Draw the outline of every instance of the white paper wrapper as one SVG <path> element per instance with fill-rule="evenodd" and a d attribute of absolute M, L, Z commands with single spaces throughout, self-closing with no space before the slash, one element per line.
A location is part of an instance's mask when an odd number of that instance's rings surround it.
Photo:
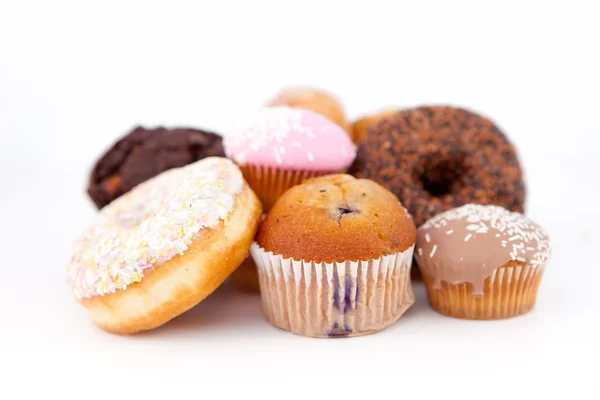
<path fill-rule="evenodd" d="M 403 252 L 385 256 L 373 260 L 320 263 L 293 260 L 265 251 L 255 241 L 250 250 L 258 271 L 263 310 L 268 321 L 279 328 L 304 336 L 315 337 L 336 337 L 359 336 L 380 331 L 397 320 L 415 302 L 410 276 L 414 245 Z"/>

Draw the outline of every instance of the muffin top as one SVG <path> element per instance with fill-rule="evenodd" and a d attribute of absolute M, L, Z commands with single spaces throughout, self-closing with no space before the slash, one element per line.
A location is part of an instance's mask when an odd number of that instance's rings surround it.
<path fill-rule="evenodd" d="M 543 267 L 549 259 L 551 250 L 548 236 L 544 229 L 521 213 L 513 212 L 498 206 L 490 205 L 467 204 L 444 212 L 430 219 L 418 229 L 415 257 L 421 269 L 432 278 L 438 288 L 441 280 L 452 284 L 468 282 L 473 285 L 474 294 L 483 294 L 484 281 L 493 274 L 494 270 L 505 265 Z"/>
<path fill-rule="evenodd" d="M 319 113 L 306 109 L 284 106 L 263 108 L 254 114 L 249 120 L 239 125 L 226 134 L 223 143 L 226 155 L 240 165 L 250 165 L 281 168 L 290 170 L 339 171 L 348 168 L 355 158 L 356 148 L 347 134 L 341 127 Z"/>
<path fill-rule="evenodd" d="M 365 115 L 354 121 L 353 126 L 352 124 L 354 142 L 358 143 L 364 138 L 371 128 L 378 122 L 384 118 L 389 116 L 397 112 L 397 109 L 389 107 L 373 113 Z"/>
<path fill-rule="evenodd" d="M 336 174 L 310 179 L 284 193 L 268 213 L 257 234 L 257 243 L 267 251 L 298 260 L 325 262 L 375 259 L 385 255 L 405 251 L 416 243 L 416 228 L 411 216 L 394 195 L 375 182 L 365 179 L 356 179 L 350 175 Z"/>
<path fill-rule="evenodd" d="M 308 109 L 323 115 L 341 127 L 347 132 L 350 132 L 351 130 L 341 103 L 331 94 L 323 90 L 305 86 L 300 86 L 296 87 L 290 87 L 277 94 L 268 104 L 268 106 L 288 106 Z"/>

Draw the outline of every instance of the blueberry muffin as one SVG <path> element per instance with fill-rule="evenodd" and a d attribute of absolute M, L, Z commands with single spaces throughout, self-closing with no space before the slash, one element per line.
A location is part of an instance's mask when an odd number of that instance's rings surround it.
<path fill-rule="evenodd" d="M 251 254 L 257 266 L 263 307 L 266 317 L 273 325 L 296 334 L 312 337 L 334 337 L 357 336 L 377 332 L 395 322 L 415 301 L 410 280 L 410 272 L 416 236 L 416 227 L 410 215 L 394 195 L 375 182 L 342 174 L 314 178 L 288 190 L 274 205 L 259 228 L 256 239 L 251 248 Z"/>

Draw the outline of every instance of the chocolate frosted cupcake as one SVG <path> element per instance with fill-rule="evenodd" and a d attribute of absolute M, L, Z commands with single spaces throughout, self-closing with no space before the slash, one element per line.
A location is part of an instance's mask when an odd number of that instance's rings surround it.
<path fill-rule="evenodd" d="M 534 307 L 537 293 L 551 250 L 548 235 L 541 227 L 520 213 L 512 212 L 498 206 L 469 204 L 445 212 L 429 220 L 419 228 L 415 256 L 427 288 L 428 296 L 432 307 L 441 313 L 454 317 L 468 319 L 503 319 L 526 313 Z"/>
<path fill-rule="evenodd" d="M 224 157 L 221 136 L 214 133 L 200 130 L 179 128 L 175 129 L 168 129 L 160 127 L 155 129 L 147 129 L 143 127 L 137 127 L 115 143 L 97 162 L 92 170 L 88 186 L 88 194 L 99 209 L 103 207 L 141 183 L 169 169 L 184 166 L 201 159 L 213 156 Z"/>
<path fill-rule="evenodd" d="M 396 321 L 414 302 L 410 274 L 416 231 L 413 220 L 395 196 L 374 182 L 341 174 L 314 178 L 290 189 L 276 202 L 259 228 L 256 240 L 251 247 L 251 254 L 258 268 L 261 297 L 266 318 L 275 326 L 299 335 L 314 337 L 358 336 L 379 331 Z"/>

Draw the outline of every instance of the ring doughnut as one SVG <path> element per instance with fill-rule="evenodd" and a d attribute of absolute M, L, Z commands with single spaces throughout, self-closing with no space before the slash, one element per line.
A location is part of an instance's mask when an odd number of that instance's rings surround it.
<path fill-rule="evenodd" d="M 262 206 L 254 193 L 246 184 L 239 169 L 228 158 L 210 157 L 182 167 L 166 171 L 146 181 L 112 202 L 100 211 L 94 224 L 76 240 L 67 270 L 67 282 L 74 297 L 90 314 L 93 321 L 104 330 L 120 334 L 132 334 L 158 327 L 194 306 L 215 290 L 246 258 L 262 214 Z"/>
<path fill-rule="evenodd" d="M 359 178 L 372 179 L 394 193 L 408 209 L 418 226 L 441 212 L 470 203 L 500 206 L 515 212 L 524 212 L 525 190 L 522 170 L 514 147 L 496 125 L 489 120 L 470 111 L 451 107 L 435 106 L 403 110 L 384 117 L 371 128 L 359 145 L 357 157 L 349 172 Z"/>

